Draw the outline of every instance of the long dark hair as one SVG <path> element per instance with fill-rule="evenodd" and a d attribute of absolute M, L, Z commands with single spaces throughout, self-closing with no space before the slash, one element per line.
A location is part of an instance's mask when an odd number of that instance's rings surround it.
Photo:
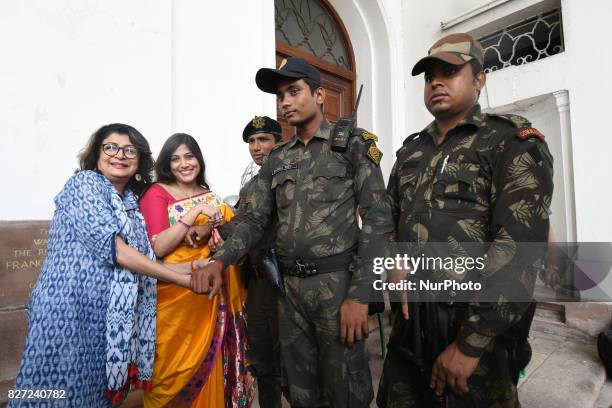
<path fill-rule="evenodd" d="M 140 132 L 133 127 L 125 124 L 116 123 L 103 126 L 92 135 L 84 149 L 80 152 L 79 157 L 80 170 L 89 170 L 98 171 L 97 165 L 101 152 L 101 147 L 102 143 L 110 134 L 115 133 L 128 136 L 131 142 L 137 149 L 139 153 L 139 165 L 136 174 L 131 178 L 126 187 L 132 191 L 136 196 L 140 197 L 152 183 L 154 163 L 148 142 Z"/>
<path fill-rule="evenodd" d="M 159 154 L 155 165 L 156 181 L 161 183 L 170 184 L 176 182 L 176 179 L 170 168 L 171 158 L 174 152 L 183 144 L 188 148 L 198 161 L 200 166 L 200 170 L 196 178 L 197 184 L 208 189 L 210 189 L 205 177 L 205 164 L 203 156 L 197 141 L 191 135 L 183 133 L 176 133 L 169 137 L 164 144 Z"/>

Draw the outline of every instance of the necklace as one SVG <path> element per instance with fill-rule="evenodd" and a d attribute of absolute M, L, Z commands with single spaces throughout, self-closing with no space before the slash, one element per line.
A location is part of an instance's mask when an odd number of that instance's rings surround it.
<path fill-rule="evenodd" d="M 190 193 L 188 193 L 180 187 L 178 183 L 176 183 L 175 187 L 183 196 L 183 198 L 186 198 L 191 197 L 195 195 L 199 192 L 198 186 L 196 186 L 196 190 L 194 192 Z"/>

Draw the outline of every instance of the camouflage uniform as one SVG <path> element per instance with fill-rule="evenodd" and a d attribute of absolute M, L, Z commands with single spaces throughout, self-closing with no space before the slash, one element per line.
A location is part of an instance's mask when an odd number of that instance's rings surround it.
<path fill-rule="evenodd" d="M 391 212 L 378 162 L 380 157 L 373 140 L 374 136 L 362 130 L 355 130 L 345 153 L 333 152 L 330 145 L 330 124 L 324 122 L 306 146 L 296 134 L 287 142 L 277 145 L 262 166 L 251 201 L 252 207 L 215 257 L 227 265 L 237 260 L 256 242 L 273 215 L 277 215 L 276 238 L 275 246 L 280 260 L 323 260 L 348 255 L 351 260 L 340 270 L 303 277 L 285 275 L 284 280 L 287 295 L 281 299 L 279 310 L 281 353 L 289 384 L 289 398 L 292 406 L 367 407 L 374 396 L 364 341 L 356 342 L 351 349 L 339 342 L 339 307 L 346 298 L 367 303 L 374 277 L 371 267 L 372 248 L 378 240 L 387 240 L 392 230 Z M 361 232 L 357 223 L 357 207 L 363 222 Z"/>
<path fill-rule="evenodd" d="M 248 355 L 253 373 L 257 379 L 258 397 L 261 408 L 281 407 L 281 371 L 278 326 L 278 289 L 261 276 L 260 267 L 261 260 L 274 242 L 274 229 L 271 223 L 265 231 L 262 239 L 249 252 L 249 256 L 245 263 L 248 275 L 248 293 L 246 302 L 248 339 L 249 343 Z M 244 185 L 240 191 L 238 205 L 233 222 L 221 225 L 218 230 L 225 240 L 230 236 L 241 219 L 250 209 L 253 193 L 257 183 L 257 175 Z"/>
<path fill-rule="evenodd" d="M 399 242 L 412 242 L 421 245 L 427 242 L 491 242 L 485 269 L 487 274 L 508 274 L 515 284 L 529 272 L 515 253 L 497 253 L 495 244 L 503 244 L 507 248 L 518 242 L 546 242 L 549 228 L 549 210 L 552 193 L 552 158 L 540 133 L 531 127 L 527 120 L 519 116 L 482 114 L 478 104 L 447 136 L 438 147 L 438 132 L 434 121 L 420 133 L 409 136 L 398 151 L 388 186 L 395 226 L 395 239 Z M 431 406 L 490 407 L 514 407 L 519 405 L 515 385 L 518 371 L 515 359 L 516 349 L 508 344 L 509 335 L 530 304 L 500 301 L 496 304 L 472 302 L 468 304 L 410 303 L 410 320 L 404 320 L 400 313 L 395 322 L 377 398 L 379 407 L 427 407 Z M 447 386 L 445 398 L 436 398 L 429 388 L 432 365 L 439 354 L 453 340 L 464 354 L 480 358 L 479 366 L 468 380 L 469 392 L 461 396 L 454 393 Z M 431 344 L 440 343 L 438 350 L 433 350 Z M 446 332 L 446 339 L 440 339 L 440 332 Z"/>

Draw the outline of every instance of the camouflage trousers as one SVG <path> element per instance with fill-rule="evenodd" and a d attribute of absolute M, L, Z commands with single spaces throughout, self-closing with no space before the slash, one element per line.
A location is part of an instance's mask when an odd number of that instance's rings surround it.
<path fill-rule="evenodd" d="M 430 377 L 423 374 L 419 367 L 411 362 L 396 355 L 390 350 L 385 359 L 382 375 L 377 396 L 377 405 L 381 408 L 420 408 L 441 407 L 464 408 L 513 408 L 520 407 L 518 400 L 517 390 L 510 373 L 508 361 L 508 351 L 493 340 L 482 356 L 476 369 L 468 381 L 469 392 L 462 395 L 455 394 L 447 386 L 444 397 L 437 397 L 429 387 Z"/>
<path fill-rule="evenodd" d="M 356 342 L 350 349 L 339 341 L 339 308 L 346 296 L 351 276 L 348 271 L 321 274 L 305 278 L 284 276 L 286 296 L 279 299 L 279 323 L 282 363 L 289 386 L 289 399 L 292 407 L 348 407 L 353 408 L 368 407 L 373 398 L 373 392 L 365 341 Z"/>
<path fill-rule="evenodd" d="M 262 408 L 281 408 L 281 380 L 280 349 L 278 327 L 278 290 L 266 280 L 250 277 L 246 305 L 248 321 L 248 331 L 249 345 L 248 356 L 251 362 L 253 374 L 257 378 L 259 403 Z"/>

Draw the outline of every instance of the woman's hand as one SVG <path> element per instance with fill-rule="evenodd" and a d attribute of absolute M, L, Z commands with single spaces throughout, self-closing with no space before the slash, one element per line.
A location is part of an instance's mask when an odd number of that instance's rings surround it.
<path fill-rule="evenodd" d="M 209 222 L 216 225 L 222 221 L 222 215 L 220 209 L 204 202 L 200 202 L 195 208 L 203 215 L 208 216 Z"/>
<path fill-rule="evenodd" d="M 177 273 L 176 278 L 174 283 L 178 285 L 187 289 L 192 289 L 191 284 L 191 274 L 178 274 Z"/>

